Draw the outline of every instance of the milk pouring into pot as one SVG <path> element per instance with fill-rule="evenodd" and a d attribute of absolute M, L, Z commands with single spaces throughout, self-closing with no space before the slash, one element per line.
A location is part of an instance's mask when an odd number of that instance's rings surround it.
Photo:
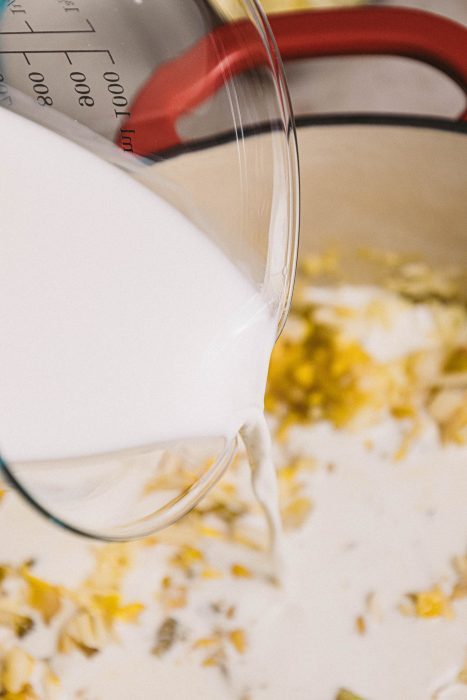
<path fill-rule="evenodd" d="M 269 356 L 275 339 L 277 322 L 268 301 L 208 238 L 175 209 L 121 171 L 61 137 L 12 113 L 1 111 L 0 120 L 10 138 L 1 144 L 2 240 L 0 299 L 2 338 L 0 345 L 1 400 L 0 415 L 2 456 L 11 465 L 43 464 L 182 439 L 219 436 L 229 443 L 242 428 L 254 461 L 260 499 L 276 530 L 274 471 L 268 455 L 269 439 L 263 425 L 262 406 Z M 52 486 L 44 478 L 41 489 Z M 61 477 L 67 479 L 65 465 Z"/>
<path fill-rule="evenodd" d="M 264 17 L 254 3 L 244 2 L 244 19 L 233 27 L 206 2 L 138 3 L 131 1 L 24 2 L 4 4 L 0 32 L 0 93 L 2 134 L 1 215 L 0 465 L 13 483 L 41 511 L 80 533 L 114 539 L 140 536 L 170 524 L 196 505 L 230 463 L 241 434 L 251 461 L 256 494 L 266 513 L 272 540 L 279 530 L 275 473 L 270 461 L 270 442 L 263 414 L 263 399 L 270 354 L 290 301 L 296 255 L 297 161 L 291 111 L 279 58 Z M 174 183 L 162 166 L 196 157 L 199 139 L 211 141 L 208 170 L 200 175 L 202 197 L 191 191 L 193 182 Z M 188 465 L 193 476 L 190 487 L 169 481 L 164 470 L 174 455 Z M 218 157 L 225 134 L 233 134 L 237 148 L 229 173 Z M 156 475 L 163 484 L 148 495 L 148 484 Z"/>

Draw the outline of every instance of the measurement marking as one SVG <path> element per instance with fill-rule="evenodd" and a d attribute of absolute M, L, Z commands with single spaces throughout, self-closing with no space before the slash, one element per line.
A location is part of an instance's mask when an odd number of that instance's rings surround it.
<path fill-rule="evenodd" d="M 68 54 L 75 53 L 81 54 L 96 53 L 107 54 L 114 66 L 116 64 L 110 51 L 103 49 L 82 49 L 80 50 L 32 50 L 28 51 L 10 50 L 0 50 L 0 54 L 12 54 L 23 55 L 30 66 L 30 62 L 27 56 L 29 54 L 64 54 L 71 65 L 72 62 Z"/>
<path fill-rule="evenodd" d="M 129 152 L 133 152 L 133 143 L 131 134 L 135 134 L 137 132 L 133 129 L 131 130 L 120 128 L 121 138 L 121 145 L 123 150 Z"/>
<path fill-rule="evenodd" d="M 45 34 L 67 34 L 90 33 L 95 33 L 96 30 L 87 18 L 85 21 L 89 28 L 85 29 L 65 30 L 34 30 L 28 21 L 25 21 L 25 23 L 29 30 L 17 31 L 0 31 L 0 35 L 16 35 Z"/>
<path fill-rule="evenodd" d="M 17 4 L 16 0 L 8 0 L 8 9 L 9 7 L 11 14 L 15 14 L 19 13 L 26 14 L 26 10 L 20 5 Z"/>

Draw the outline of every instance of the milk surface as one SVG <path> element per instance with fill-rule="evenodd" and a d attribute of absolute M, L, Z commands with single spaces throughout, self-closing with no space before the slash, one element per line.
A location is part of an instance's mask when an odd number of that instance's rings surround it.
<path fill-rule="evenodd" d="M 123 700 L 155 697 L 206 700 L 334 700 L 341 686 L 368 700 L 465 700 L 465 686 L 455 681 L 465 662 L 466 599 L 455 600 L 453 618 L 416 619 L 403 615 L 399 608 L 409 592 L 428 590 L 439 582 L 449 591 L 457 578 L 450 562 L 465 551 L 467 470 L 465 446 L 442 445 L 434 426 L 428 420 L 406 460 L 395 463 L 392 458 L 406 429 L 390 414 L 376 423 L 355 431 L 337 430 L 325 422 L 292 428 L 285 443 L 275 446 L 278 458 L 315 457 L 316 468 L 302 473 L 315 506 L 309 519 L 299 529 L 285 533 L 286 587 L 271 586 L 258 571 L 264 553 L 210 536 L 201 538 L 195 522 L 171 533 L 140 545 L 122 591 L 125 603 L 139 601 L 147 606 L 137 625 L 120 625 L 117 638 L 92 657 L 56 653 L 56 638 L 62 624 L 38 622 L 31 634 L 18 641 L 12 634 L 9 645 L 21 645 L 40 659 L 52 657 L 52 668 L 62 680 L 62 700 L 80 695 L 87 700 Z M 93 570 L 95 547 L 41 520 L 10 493 L 0 506 L 0 532 L 9 533 L 0 539 L 0 561 L 16 564 L 35 558 L 34 573 L 48 581 L 74 588 Z M 201 549 L 204 559 L 194 578 L 184 579 L 190 589 L 187 607 L 168 611 L 158 596 L 164 574 L 178 578 L 179 566 L 171 562 L 184 542 Z M 219 625 L 223 629 L 244 628 L 248 645 L 244 655 L 227 646 L 228 675 L 223 668 L 202 666 L 211 648 L 193 649 L 195 640 L 208 638 Z M 383 352 L 396 327 L 398 342 L 392 345 L 394 356 L 412 352 L 413 342 L 397 316 L 386 328 L 373 321 L 356 336 L 366 344 L 375 340 L 368 328 L 376 325 Z M 186 635 L 165 655 L 158 657 L 152 651 L 157 630 L 169 614 L 179 620 Z M 317 289 L 309 300 L 354 309 L 355 289 Z M 239 471 L 228 475 L 243 503 L 250 503 L 242 488 L 248 473 L 243 459 Z M 232 562 L 249 567 L 252 578 L 237 578 L 230 575 Z M 233 607 L 235 614 L 231 621 L 212 609 L 214 603 Z M 203 578 L 200 572 L 206 563 L 224 574 L 218 578 Z M 431 348 L 433 329 L 427 325 L 418 340 Z M 355 623 L 360 614 L 366 619 L 366 634 L 359 633 Z M 419 305 L 412 305 L 412 326 L 418 326 Z M 381 300 L 376 289 L 366 288 L 366 298 Z M 356 323 L 351 315 L 341 323 Z M 221 520 L 204 521 L 218 527 Z M 68 618 L 69 610 L 65 608 L 61 620 Z M 253 451 L 252 462 L 262 459 Z"/>
<path fill-rule="evenodd" d="M 11 462 L 70 458 L 136 447 L 157 442 L 201 436 L 234 436 L 249 416 L 261 413 L 268 362 L 277 326 L 266 299 L 221 251 L 180 213 L 122 171 L 59 136 L 3 109 L 0 116 L 4 137 L 0 145 L 1 250 L 0 263 L 0 453 Z"/>

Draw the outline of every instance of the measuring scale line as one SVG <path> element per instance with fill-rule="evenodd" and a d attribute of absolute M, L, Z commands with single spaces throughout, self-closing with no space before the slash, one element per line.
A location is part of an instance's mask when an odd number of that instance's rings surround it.
<path fill-rule="evenodd" d="M 38 35 L 49 34 L 73 34 L 92 33 L 96 33 L 96 31 L 89 19 L 85 20 L 89 28 L 88 29 L 58 30 L 34 30 L 31 25 L 27 20 L 23 21 L 28 28 L 28 31 L 0 31 L 0 35 L 29 35 L 34 34 Z"/>
<path fill-rule="evenodd" d="M 14 50 L 0 50 L 0 55 L 4 54 L 23 55 L 25 58 L 28 65 L 32 65 L 27 57 L 28 54 L 61 54 L 65 55 L 70 65 L 74 65 L 68 55 L 69 54 L 76 53 L 80 54 L 103 53 L 108 55 L 113 65 L 115 65 L 115 61 L 110 51 L 103 49 L 73 49 L 65 50 L 62 49 L 58 50 L 30 50 L 26 51 Z"/>

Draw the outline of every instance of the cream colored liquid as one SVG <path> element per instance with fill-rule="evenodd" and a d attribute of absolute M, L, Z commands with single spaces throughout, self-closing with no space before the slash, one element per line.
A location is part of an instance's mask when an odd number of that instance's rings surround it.
<path fill-rule="evenodd" d="M 123 172 L 63 138 L 3 109 L 0 115 L 3 132 L 10 136 L 0 144 L 2 216 L 0 271 L 0 452 L 11 463 L 70 459 L 168 442 L 215 436 L 231 440 L 253 415 L 260 425 L 268 363 L 276 332 L 276 321 L 268 301 L 238 268 L 199 230 L 171 206 Z M 273 530 L 278 530 L 272 464 L 261 457 L 254 469 L 259 499 L 268 512 Z M 243 431 L 252 455 L 269 451 L 269 439 L 263 426 Z M 114 493 L 119 512 L 123 509 L 128 487 L 124 481 L 119 493 Z M 78 493 L 72 505 L 82 513 Z"/>

